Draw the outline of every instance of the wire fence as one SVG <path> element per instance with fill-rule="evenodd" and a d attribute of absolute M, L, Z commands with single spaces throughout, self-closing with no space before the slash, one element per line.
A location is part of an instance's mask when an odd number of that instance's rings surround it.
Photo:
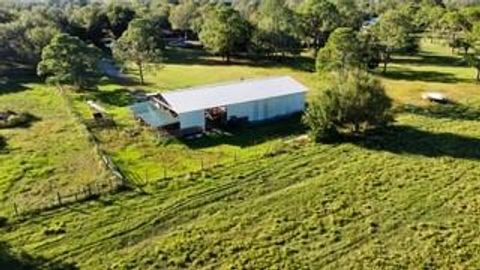
<path fill-rule="evenodd" d="M 110 156 L 103 151 L 97 138 L 94 133 L 84 121 L 77 111 L 74 110 L 71 99 L 66 95 L 64 90 L 61 85 L 57 85 L 60 95 L 65 101 L 67 109 L 84 130 L 85 135 L 91 144 L 96 156 L 102 161 L 104 167 L 111 176 L 103 180 L 96 180 L 88 184 L 68 190 L 53 190 L 48 196 L 40 198 L 17 198 L 13 199 L 12 208 L 12 213 L 14 217 L 20 217 L 29 215 L 79 202 L 96 198 L 103 194 L 112 193 L 130 188 L 131 183 L 126 175 Z"/>
<path fill-rule="evenodd" d="M 135 172 L 122 169 L 114 161 L 106 152 L 101 149 L 100 142 L 91 128 L 73 108 L 73 104 L 69 97 L 64 94 L 63 89 L 59 86 L 60 95 L 65 99 L 69 111 L 82 126 L 98 157 L 102 162 L 106 170 L 110 173 L 110 177 L 104 180 L 97 180 L 93 182 L 68 191 L 62 190 L 53 190 L 47 197 L 39 198 L 18 198 L 13 200 L 12 207 L 12 215 L 16 218 L 22 218 L 30 215 L 84 201 L 95 199 L 104 194 L 112 194 L 124 190 L 128 190 L 136 188 L 141 190 L 143 186 L 153 183 L 163 183 L 167 180 L 178 178 L 187 178 L 192 179 L 201 176 L 204 172 L 212 170 L 218 167 L 229 166 L 234 166 L 239 162 L 249 162 L 271 157 L 287 152 L 287 148 L 295 147 L 295 144 L 281 144 L 274 147 L 245 156 L 239 155 L 236 151 L 226 161 L 226 157 L 222 158 L 223 162 L 208 160 L 199 157 L 197 168 L 181 173 L 170 173 L 166 166 L 163 167 L 163 176 L 150 180 L 147 174 L 144 178 Z"/>
<path fill-rule="evenodd" d="M 110 171 L 112 175 L 109 179 L 96 181 L 67 191 L 63 190 L 52 191 L 47 197 L 39 198 L 19 199 L 13 200 L 11 213 L 13 218 L 23 218 L 35 214 L 85 201 L 96 199 L 103 195 L 115 193 L 126 190 L 139 189 L 141 192 L 143 187 L 152 184 L 165 184 L 165 182 L 175 179 L 194 179 L 200 177 L 207 172 L 211 172 L 219 168 L 238 165 L 239 163 L 250 162 L 254 162 L 265 158 L 269 158 L 286 152 L 288 147 L 285 146 L 263 150 L 247 156 L 238 155 L 235 151 L 228 161 L 220 162 L 216 161 L 208 162 L 202 159 L 198 159 L 198 168 L 187 171 L 180 174 L 170 174 L 166 166 L 164 167 L 163 176 L 150 179 L 147 176 L 143 177 L 137 173 L 123 169 L 116 164 L 110 156 L 97 147 L 97 152 L 106 168 Z"/>

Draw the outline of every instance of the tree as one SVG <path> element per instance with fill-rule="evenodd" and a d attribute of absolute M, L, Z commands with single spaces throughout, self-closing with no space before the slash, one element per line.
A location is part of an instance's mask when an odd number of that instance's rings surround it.
<path fill-rule="evenodd" d="M 416 14 L 415 23 L 424 31 L 426 31 L 429 37 L 433 42 L 433 38 L 441 32 L 442 28 L 441 22 L 438 18 L 442 18 L 445 11 L 445 9 L 440 6 L 436 5 L 423 4 L 420 8 Z"/>
<path fill-rule="evenodd" d="M 110 22 L 106 12 L 104 8 L 99 4 L 90 4 L 81 8 L 77 8 L 73 9 L 71 16 L 70 23 L 70 29 L 69 33 L 80 38 L 86 42 L 91 42 L 99 48 L 106 50 L 106 39 L 111 37 L 110 26 Z"/>
<path fill-rule="evenodd" d="M 18 13 L 15 20 L 5 24 L 0 24 L 0 51 L 3 55 L 13 57 L 25 63 L 35 65 L 40 61 L 41 51 L 50 41 L 55 35 L 61 31 L 60 23 L 52 19 L 51 11 L 43 8 L 34 8 L 31 10 L 23 10 Z"/>
<path fill-rule="evenodd" d="M 480 22 L 478 22 L 473 25 L 472 29 L 469 33 L 468 36 L 469 44 L 471 44 L 474 49 L 474 50 L 473 54 L 466 54 L 465 56 L 468 63 L 468 64 L 476 69 L 476 80 L 480 82 Z"/>
<path fill-rule="evenodd" d="M 230 56 L 240 49 L 242 45 L 246 44 L 248 40 L 249 27 L 247 22 L 242 18 L 238 12 L 229 7 L 221 6 L 215 9 L 210 15 L 206 22 L 205 22 L 199 35 L 200 40 L 202 43 L 210 52 L 222 55 L 222 57 L 226 57 L 226 61 L 230 62 Z"/>
<path fill-rule="evenodd" d="M 453 53 L 455 48 L 457 47 L 459 42 L 459 38 L 461 38 L 462 33 L 468 29 L 468 23 L 465 18 L 460 12 L 456 11 L 452 11 L 445 13 L 441 19 L 442 31 L 446 37 L 451 48 Z"/>
<path fill-rule="evenodd" d="M 389 10 L 381 16 L 379 22 L 375 26 L 374 31 L 376 35 L 380 45 L 381 49 L 381 57 L 383 64 L 383 73 L 386 73 L 387 69 L 387 66 L 391 59 L 391 54 L 396 50 L 403 48 L 407 46 L 409 41 L 409 35 L 411 31 L 411 18 L 402 13 L 395 10 Z"/>
<path fill-rule="evenodd" d="M 336 0 L 336 6 L 340 15 L 341 19 L 341 25 L 345 27 L 349 27 L 355 29 L 360 29 L 364 20 L 364 15 L 359 8 L 356 0 Z"/>
<path fill-rule="evenodd" d="M 135 18 L 136 14 L 134 10 L 130 7 L 126 5 L 111 4 L 108 6 L 107 17 L 108 17 L 111 30 L 115 37 L 118 39 L 128 27 L 129 23 Z"/>
<path fill-rule="evenodd" d="M 260 1 L 256 0 L 235 0 L 237 1 L 232 1 L 233 8 L 238 11 L 239 11 L 241 15 L 249 21 L 252 22 L 256 22 L 257 20 L 258 11 L 260 3 Z"/>
<path fill-rule="evenodd" d="M 59 83 L 65 83 L 74 85 L 76 89 L 92 87 L 98 77 L 98 64 L 100 60 L 100 53 L 97 48 L 89 46 L 77 37 L 73 37 L 67 34 L 57 34 L 43 50 L 42 53 L 41 61 L 38 65 L 37 70 L 38 75 L 46 77 L 48 81 Z"/>
<path fill-rule="evenodd" d="M 375 34 L 369 29 L 365 29 L 364 31 L 359 32 L 358 36 L 360 43 L 359 47 L 360 55 L 360 62 L 364 69 L 374 69 L 378 67 L 381 61 L 381 47 L 379 42 Z"/>
<path fill-rule="evenodd" d="M 313 47 L 316 53 L 321 46 L 326 42 L 329 33 L 335 29 L 340 23 L 340 16 L 336 6 L 327 0 L 307 0 L 299 7 L 299 11 L 302 17 L 303 28 L 307 37 L 311 38 Z"/>
<path fill-rule="evenodd" d="M 196 4 L 194 0 L 182 0 L 179 4 L 172 8 L 170 13 L 169 20 L 172 26 L 172 28 L 184 31 L 186 36 L 188 30 L 192 30 L 194 21 L 198 16 L 200 16 L 199 12 L 199 8 L 197 4 Z"/>
<path fill-rule="evenodd" d="M 351 133 L 358 134 L 375 127 L 386 125 L 393 121 L 391 110 L 392 103 L 390 98 L 386 94 L 384 89 L 379 80 L 365 72 L 361 72 L 355 71 L 335 77 L 325 90 L 320 92 L 320 94 L 310 105 L 306 111 L 302 121 L 310 128 L 309 134 L 313 140 L 328 140 L 344 131 Z"/>
<path fill-rule="evenodd" d="M 11 12 L 6 9 L 2 8 L 0 8 L 0 24 L 5 23 L 6 23 L 10 22 L 14 20 L 14 16 Z"/>
<path fill-rule="evenodd" d="M 278 55 L 285 56 L 287 53 L 292 54 L 298 54 L 300 51 L 300 43 L 298 39 L 300 29 L 298 19 L 293 12 L 285 5 L 284 0 L 266 0 L 261 2 L 258 14 L 258 20 L 254 35 L 254 42 L 253 46 L 255 51 L 260 51 L 264 52 L 268 55 Z"/>
<path fill-rule="evenodd" d="M 144 69 L 147 64 L 160 62 L 162 57 L 165 46 L 164 42 L 158 30 L 150 20 L 146 19 L 134 19 L 130 24 L 128 28 L 113 46 L 113 54 L 116 59 L 123 63 L 132 62 L 138 67 L 140 79 L 140 83 L 144 85 Z"/>
<path fill-rule="evenodd" d="M 327 43 L 324 48 L 320 49 L 317 56 L 316 65 L 317 70 L 344 70 L 349 67 L 360 65 L 360 42 L 355 31 L 351 28 L 345 28 L 337 28 L 330 36 Z"/>

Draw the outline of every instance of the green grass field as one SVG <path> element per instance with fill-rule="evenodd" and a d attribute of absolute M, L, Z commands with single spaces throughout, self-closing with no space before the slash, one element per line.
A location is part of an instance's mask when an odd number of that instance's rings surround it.
<path fill-rule="evenodd" d="M 102 146 L 109 151 L 122 166 L 141 175 L 144 170 L 153 177 L 161 173 L 161 164 L 178 155 L 175 170 L 180 171 L 198 168 L 197 158 L 237 152 L 242 153 L 236 164 L 231 160 L 201 173 L 194 173 L 150 183 L 143 193 L 125 192 L 47 212 L 13 223 L 0 231 L 0 240 L 10 244 L 9 252 L 21 249 L 33 257 L 32 262 L 68 270 L 74 263 L 82 269 L 409 269 L 475 269 L 480 267 L 480 230 L 480 181 L 480 131 L 477 127 L 480 114 L 479 86 L 473 82 L 473 71 L 438 44 L 424 43 L 421 55 L 414 57 L 398 56 L 383 79 L 389 95 L 394 98 L 398 113 L 394 128 L 364 139 L 328 144 L 312 144 L 298 138 L 304 131 L 283 133 L 281 124 L 250 130 L 236 138 L 207 138 L 190 146 L 176 140 L 166 141 L 147 129 L 140 128 L 134 124 L 126 107 L 128 96 L 122 95 L 112 98 L 117 89 L 132 87 L 109 83 L 101 86 L 101 90 L 107 92 L 102 101 L 119 125 L 119 129 L 98 131 Z M 163 90 L 242 77 L 290 74 L 315 90 L 315 74 L 293 68 L 191 64 L 169 63 L 159 72 L 148 76 L 148 91 Z M 421 92 L 429 90 L 445 92 L 460 105 L 428 107 L 420 98 Z M 75 108 L 87 118 L 89 113 L 83 102 L 89 97 L 83 94 L 73 96 Z M 33 96 L 42 93 L 43 86 L 35 85 L 34 90 L 5 94 L 8 99 L 18 95 Z M 9 146 L 18 135 L 9 132 L 33 134 L 33 130 L 1 131 L 9 136 Z M 8 160 L 22 156 L 16 152 L 0 157 Z M 265 138 L 253 143 L 252 134 Z M 35 129 L 43 120 L 30 126 Z M 20 146 L 18 151 L 28 151 Z"/>
<path fill-rule="evenodd" d="M 49 87 L 37 82 L 23 82 L 18 84 L 6 83 L 0 87 L 0 111 L 8 110 L 31 113 L 36 118 L 29 126 L 6 129 L 0 129 L 0 135 L 7 138 L 7 146 L 0 154 L 0 212 L 11 211 L 13 201 L 24 207 L 28 205 L 41 203 L 54 197 L 57 192 L 65 192 L 106 177 L 106 173 L 96 155 L 92 144 L 88 139 L 85 129 L 73 116 L 66 106 L 66 102 L 54 87 Z"/>

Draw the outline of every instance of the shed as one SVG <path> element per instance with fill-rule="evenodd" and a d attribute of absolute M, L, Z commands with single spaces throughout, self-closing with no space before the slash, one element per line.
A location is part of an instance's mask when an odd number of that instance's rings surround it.
<path fill-rule="evenodd" d="M 283 76 L 239 81 L 159 93 L 149 95 L 147 103 L 135 104 L 132 108 L 137 117 L 155 127 L 162 127 L 177 122 L 180 130 L 185 133 L 201 132 L 208 128 L 210 124 L 220 121 L 227 122 L 242 119 L 246 121 L 255 122 L 268 120 L 286 116 L 303 111 L 305 106 L 305 96 L 307 88 L 299 82 L 288 76 Z"/>

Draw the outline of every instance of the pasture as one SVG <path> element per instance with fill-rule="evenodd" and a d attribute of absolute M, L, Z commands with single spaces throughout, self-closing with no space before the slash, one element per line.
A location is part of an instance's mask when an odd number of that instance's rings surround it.
<path fill-rule="evenodd" d="M 105 106 L 117 123 L 118 128 L 94 131 L 102 148 L 109 152 L 121 167 L 147 179 L 161 179 L 164 165 L 177 176 L 167 180 L 152 181 L 142 192 L 125 192 L 51 211 L 13 222 L 1 230 L 0 239 L 54 266 L 61 262 L 87 269 L 301 269 L 394 269 L 479 268 L 479 254 L 480 191 L 480 130 L 477 126 L 480 113 L 479 85 L 474 83 L 472 70 L 438 44 L 423 43 L 420 56 L 398 56 L 385 76 L 380 74 L 389 94 L 395 101 L 397 114 L 395 127 L 364 139 L 317 145 L 296 138 L 304 133 L 297 121 L 249 129 L 235 137 L 224 135 L 206 138 L 189 144 L 173 139 L 163 139 L 149 129 L 136 125 L 128 111 L 129 93 L 140 86 L 106 81 L 97 93 L 70 94 L 75 109 L 86 119 L 90 113 L 84 102 L 93 97 Z M 148 74 L 146 91 L 165 90 L 244 77 L 289 74 L 313 89 L 309 96 L 314 99 L 316 75 L 298 67 L 237 65 L 227 66 L 195 59 L 197 64 L 168 61 L 162 69 Z M 55 107 L 57 117 L 62 116 L 62 123 L 72 123 L 61 133 L 45 133 L 57 140 L 60 135 L 70 136 L 83 143 L 64 149 L 66 157 L 90 149 L 79 128 L 58 103 L 63 101 L 42 84 L 29 84 L 35 90 L 4 94 L 13 101 L 33 99 L 40 94 L 48 108 Z M 43 120 L 25 129 L 0 130 L 7 135 L 9 147 L 16 146 L 17 151 L 0 155 L 2 161 L 22 159 L 30 149 L 21 143 L 23 136 L 39 136 L 36 130 L 49 115 L 38 111 Z M 432 106 L 420 100 L 420 93 L 427 90 L 443 91 L 456 101 L 458 105 Z M 199 170 L 199 160 L 209 160 L 218 165 L 202 172 L 186 174 L 181 173 Z M 40 170 L 44 165 L 26 159 L 25 164 Z M 69 179 L 55 170 L 51 174 L 65 182 Z M 63 153 L 54 148 L 50 147 L 45 152 Z M 238 162 L 233 162 L 232 153 L 239 154 Z M 9 186 L 17 180 L 1 180 Z M 18 180 L 32 183 L 25 175 Z M 10 194 L 9 189 L 3 189 L 2 197 Z M 71 174 L 83 171 L 75 166 Z"/>
<path fill-rule="evenodd" d="M 17 112 L 27 112 L 33 115 L 32 121 L 26 125 L 14 128 L 0 129 L 0 134 L 6 138 L 7 144 L 1 151 L 0 158 L 0 213 L 10 212 L 12 208 L 12 202 L 15 201 L 22 206 L 37 204 L 51 197 L 57 192 L 65 192 L 106 177 L 106 173 L 95 153 L 94 147 L 89 139 L 85 129 L 68 109 L 67 102 L 54 88 L 39 82 L 31 81 L 29 77 L 25 77 L 25 79 L 14 82 L 6 82 L 0 85 L 0 111 L 11 110 Z"/>

